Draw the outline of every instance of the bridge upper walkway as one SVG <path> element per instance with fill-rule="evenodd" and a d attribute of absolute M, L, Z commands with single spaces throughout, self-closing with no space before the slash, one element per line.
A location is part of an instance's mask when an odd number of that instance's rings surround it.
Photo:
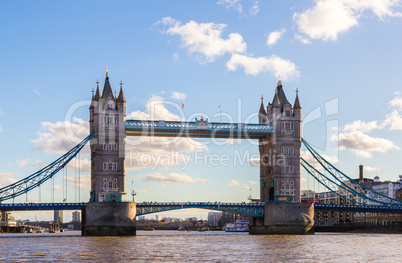
<path fill-rule="evenodd" d="M 245 139 L 255 139 L 264 138 L 268 135 L 275 132 L 272 124 L 256 124 L 234 123 L 222 123 L 202 121 L 189 122 L 183 121 L 166 121 L 162 120 L 158 121 L 132 120 L 126 120 L 125 128 L 127 136 L 145 136 L 168 137 L 181 137 L 204 138 L 222 138 Z"/>

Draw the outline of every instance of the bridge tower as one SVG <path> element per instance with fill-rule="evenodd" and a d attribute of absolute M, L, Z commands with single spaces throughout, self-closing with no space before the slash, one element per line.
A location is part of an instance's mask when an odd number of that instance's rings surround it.
<path fill-rule="evenodd" d="M 280 78 L 279 78 L 272 103 L 268 103 L 266 110 L 262 99 L 259 114 L 259 124 L 272 123 L 276 132 L 259 141 L 260 163 L 260 201 L 265 203 L 265 215 L 263 221 L 256 218 L 250 224 L 250 234 L 278 234 L 282 233 L 291 234 L 308 232 L 313 225 L 313 204 L 300 203 L 300 167 L 301 129 L 301 107 L 297 90 L 293 107 L 286 97 Z"/>
<path fill-rule="evenodd" d="M 90 142 L 91 156 L 91 185 L 90 202 L 87 204 L 85 212 L 85 226 L 83 229 L 83 235 L 135 235 L 136 230 L 134 220 L 136 212 L 136 206 L 134 202 L 124 202 L 125 193 L 125 128 L 126 104 L 121 81 L 119 95 L 113 94 L 108 75 L 108 72 L 106 68 L 106 77 L 102 94 L 100 93 L 99 86 L 99 81 L 97 81 L 97 89 L 93 93 L 90 109 L 90 130 L 95 132 Z"/>

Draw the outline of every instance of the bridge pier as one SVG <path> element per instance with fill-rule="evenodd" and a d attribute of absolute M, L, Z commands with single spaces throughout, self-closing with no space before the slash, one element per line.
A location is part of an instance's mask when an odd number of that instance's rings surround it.
<path fill-rule="evenodd" d="M 83 214 L 83 218 L 82 235 L 87 236 L 136 236 L 136 225 L 135 221 L 136 211 L 136 203 L 132 202 L 88 202 L 85 211 Z"/>
<path fill-rule="evenodd" d="M 314 204 L 310 203 L 281 203 L 266 203 L 264 207 L 264 218 L 251 218 L 249 225 L 249 232 L 251 235 L 270 234 L 314 234 L 313 224 L 314 226 Z"/>

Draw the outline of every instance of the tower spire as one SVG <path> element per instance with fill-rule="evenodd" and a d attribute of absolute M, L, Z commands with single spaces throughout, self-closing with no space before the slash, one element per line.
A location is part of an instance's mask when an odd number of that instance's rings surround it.
<path fill-rule="evenodd" d="M 295 109 L 301 109 L 301 108 L 298 96 L 298 92 L 299 92 L 297 88 L 296 91 L 296 96 L 295 101 L 293 107 Z"/>
<path fill-rule="evenodd" d="M 108 67 L 106 65 L 106 78 L 108 78 Z"/>
<path fill-rule="evenodd" d="M 96 92 L 93 98 L 97 100 L 97 98 L 98 100 L 101 96 L 99 88 L 99 81 L 97 78 L 97 83 L 96 81 L 97 87 Z"/>
<path fill-rule="evenodd" d="M 260 114 L 266 115 L 265 107 L 263 101 L 263 96 L 261 96 L 261 104 L 260 108 L 259 113 Z"/>

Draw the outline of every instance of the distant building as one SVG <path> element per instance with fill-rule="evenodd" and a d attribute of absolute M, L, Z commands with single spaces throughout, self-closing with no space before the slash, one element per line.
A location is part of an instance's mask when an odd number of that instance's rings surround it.
<path fill-rule="evenodd" d="M 80 212 L 78 211 L 74 211 L 72 214 L 72 222 L 79 222 L 81 221 Z"/>
<path fill-rule="evenodd" d="M 221 219 L 222 213 L 223 212 L 209 212 L 208 215 L 208 225 L 211 226 L 219 226 L 219 220 Z"/>
<path fill-rule="evenodd" d="M 54 218 L 53 222 L 55 222 L 55 223 L 59 221 L 57 220 L 61 220 L 58 222 L 63 223 L 63 211 L 61 210 L 54 210 Z"/>
<path fill-rule="evenodd" d="M 378 229 L 385 226 L 392 226 L 398 223 L 395 222 L 401 219 L 397 214 L 365 213 L 360 213 L 329 211 L 320 211 L 316 210 L 314 219 L 315 221 L 315 226 L 331 226 L 337 224 L 350 224 L 352 223 L 359 226 L 369 226 Z M 399 181 L 392 182 L 390 181 L 380 181 L 380 176 L 375 176 L 374 179 L 364 178 L 363 175 L 363 166 L 359 166 L 359 178 L 352 180 L 366 187 L 391 198 L 402 200 L 402 175 L 399 175 Z M 359 202 L 363 202 L 362 198 L 358 198 L 352 193 L 339 187 L 336 192 L 327 192 L 315 193 L 314 197 L 315 201 L 324 204 L 356 205 L 356 203 L 350 200 L 356 200 Z M 358 191 L 358 187 L 350 180 L 348 180 L 343 182 L 353 189 Z M 302 201 L 307 199 L 308 194 L 307 191 L 302 194 Z M 342 198 L 337 194 L 348 197 L 348 199 Z M 372 201 L 369 201 L 368 204 L 378 204 Z"/>
<path fill-rule="evenodd" d="M 161 221 L 161 216 L 160 215 L 156 215 L 156 221 L 159 221 L 157 222 Z"/>
<path fill-rule="evenodd" d="M 401 200 L 402 200 L 402 188 L 400 188 L 400 189 L 396 191 L 396 199 Z"/>
<path fill-rule="evenodd" d="M 145 216 L 138 216 L 137 219 L 139 221 L 145 221 Z"/>

